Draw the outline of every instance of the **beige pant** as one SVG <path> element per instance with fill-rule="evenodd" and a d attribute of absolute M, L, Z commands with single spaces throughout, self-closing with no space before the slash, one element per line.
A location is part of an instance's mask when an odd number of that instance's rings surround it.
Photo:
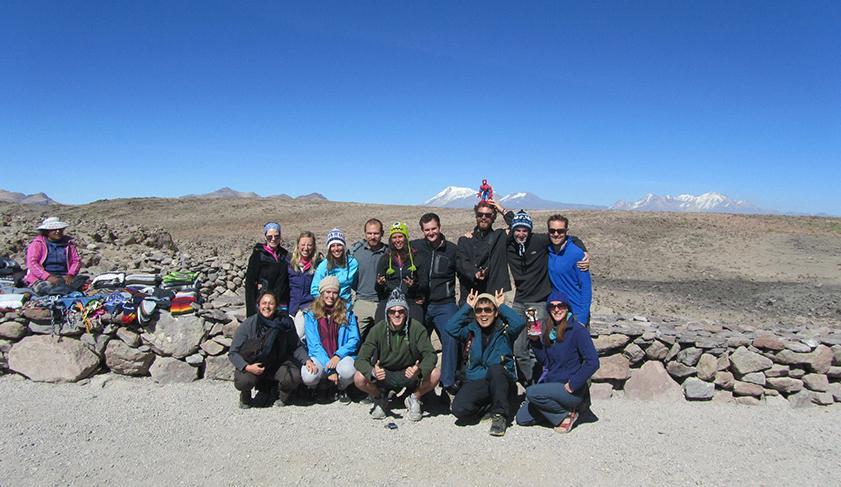
<path fill-rule="evenodd" d="M 375 318 L 374 318 L 377 307 L 377 301 L 369 301 L 360 299 L 356 299 L 354 303 L 353 311 L 357 319 L 360 332 L 360 336 L 364 338 L 367 334 L 368 330 L 375 324 Z"/>

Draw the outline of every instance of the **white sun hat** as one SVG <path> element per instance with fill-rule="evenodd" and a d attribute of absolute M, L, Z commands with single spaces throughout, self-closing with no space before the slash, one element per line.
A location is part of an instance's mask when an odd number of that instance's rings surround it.
<path fill-rule="evenodd" d="M 69 226 L 66 222 L 60 221 L 58 217 L 50 217 L 45 219 L 37 229 L 38 230 L 57 230 L 66 228 Z"/>

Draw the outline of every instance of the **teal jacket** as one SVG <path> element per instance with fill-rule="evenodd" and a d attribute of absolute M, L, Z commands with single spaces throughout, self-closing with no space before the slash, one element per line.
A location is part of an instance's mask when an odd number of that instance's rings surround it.
<path fill-rule="evenodd" d="M 357 320 L 354 314 L 349 310 L 346 315 L 348 322 L 344 325 L 340 326 L 338 330 L 338 348 L 335 355 L 342 359 L 348 356 L 355 359 L 357 355 L 360 341 L 360 335 Z M 322 345 L 318 329 L 318 321 L 310 310 L 304 312 L 305 322 L 305 334 L 309 357 L 319 362 L 322 366 L 326 366 L 330 359 Z"/>
<path fill-rule="evenodd" d="M 469 352 L 465 375 L 467 380 L 481 380 L 486 378 L 488 368 L 493 365 L 500 364 L 504 366 L 513 379 L 517 380 L 513 356 L 513 344 L 526 324 L 526 320 L 511 308 L 504 304 L 500 306 L 498 316 L 486 348 L 482 347 L 481 329 L 472 314 L 472 310 L 466 303 L 452 317 L 445 326 L 445 331 L 454 338 L 465 341 L 471 338 L 472 342 Z"/>

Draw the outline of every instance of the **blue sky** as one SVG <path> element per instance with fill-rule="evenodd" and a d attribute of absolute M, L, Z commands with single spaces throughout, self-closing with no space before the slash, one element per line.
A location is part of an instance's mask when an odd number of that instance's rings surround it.
<path fill-rule="evenodd" d="M 637 199 L 645 193 L 672 194 L 718 191 L 770 209 L 841 214 L 836 187 L 841 177 L 841 7 L 838 1 L 492 2 L 218 2 L 152 1 L 54 2 L 8 1 L 0 2 L 0 188 L 27 193 L 43 191 L 66 204 L 128 196 L 174 196 L 211 191 L 223 186 L 265 194 L 319 192 L 334 200 L 418 204 L 447 185 L 476 186 L 487 177 L 498 192 L 531 191 L 549 200 L 608 205 L 618 199 Z"/>

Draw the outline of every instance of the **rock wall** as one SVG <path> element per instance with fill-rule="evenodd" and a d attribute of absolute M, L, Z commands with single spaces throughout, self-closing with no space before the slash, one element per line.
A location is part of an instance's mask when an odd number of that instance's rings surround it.
<path fill-rule="evenodd" d="M 596 316 L 590 328 L 602 364 L 592 380 L 591 393 L 595 400 L 616 396 L 644 400 L 714 400 L 750 405 L 789 405 L 799 407 L 841 402 L 841 334 L 829 329 L 808 330 L 777 327 L 772 330 L 758 330 L 749 326 L 732 326 L 709 323 L 652 322 L 642 317 L 629 318 Z M 56 337 L 31 334 L 26 319 L 16 313 L 6 313 L 0 320 L 0 367 L 37 381 L 56 382 L 74 382 L 104 370 L 123 375 L 149 376 L 158 383 L 187 382 L 200 379 L 232 380 L 233 369 L 226 355 L 237 326 L 244 317 L 242 309 L 227 304 L 210 303 L 194 315 L 172 316 L 165 311 L 147 327 L 120 327 L 109 334 Z"/>

